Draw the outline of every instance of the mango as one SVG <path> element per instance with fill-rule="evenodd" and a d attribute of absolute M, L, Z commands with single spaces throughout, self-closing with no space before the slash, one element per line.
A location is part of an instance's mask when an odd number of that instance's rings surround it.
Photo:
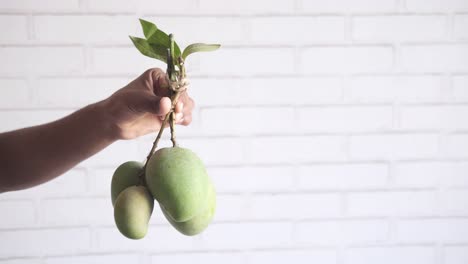
<path fill-rule="evenodd" d="M 216 193 L 214 188 L 215 187 L 211 185 L 208 198 L 208 202 L 205 209 L 198 215 L 187 221 L 183 222 L 177 222 L 173 220 L 162 206 L 161 207 L 163 213 L 166 218 L 173 227 L 181 233 L 188 236 L 193 236 L 198 234 L 205 230 L 212 220 L 215 212 L 216 206 Z"/>
<path fill-rule="evenodd" d="M 148 190 L 143 186 L 132 186 L 127 188 L 119 194 L 116 200 L 114 210 L 114 218 L 118 229 L 123 235 L 131 239 L 142 239 L 146 234 L 148 229 L 148 225 L 154 206 L 154 200 Z"/>
<path fill-rule="evenodd" d="M 161 148 L 154 153 L 148 162 L 145 175 L 147 185 L 153 196 L 161 205 L 166 211 L 170 218 L 177 222 L 185 222 L 200 214 L 206 207 L 210 185 L 210 181 L 203 163 L 199 157 L 191 150 L 179 147 Z"/>
<path fill-rule="evenodd" d="M 139 175 L 144 165 L 140 162 L 136 161 L 129 161 L 120 165 L 115 171 L 112 178 L 111 187 L 111 194 L 112 204 L 115 205 L 115 202 L 118 196 L 122 191 L 131 186 L 135 186 L 139 184 Z"/>

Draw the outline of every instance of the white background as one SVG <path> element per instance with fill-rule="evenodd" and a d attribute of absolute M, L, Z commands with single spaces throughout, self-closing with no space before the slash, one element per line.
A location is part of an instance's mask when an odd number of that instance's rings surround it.
<path fill-rule="evenodd" d="M 165 31 L 173 32 L 182 46 L 192 42 L 218 42 L 224 45 L 220 51 L 189 58 L 190 92 L 197 104 L 191 127 L 177 129 L 180 143 L 198 153 L 205 162 L 218 190 L 218 208 L 214 223 L 200 236 L 183 237 L 166 223 L 160 211 L 155 209 L 148 235 L 142 241 L 132 241 L 123 237 L 115 227 L 110 196 L 110 180 L 114 169 L 126 160 L 143 160 L 155 135 L 131 141 L 118 142 L 78 166 L 58 179 L 33 189 L 0 195 L 0 264 L 105 263 L 206 263 L 289 263 L 352 264 L 364 263 L 453 264 L 468 263 L 468 0 L 245 0 L 229 1 L 207 0 L 157 1 L 99 0 L 0 0 L 0 132 L 51 121 L 108 96 L 148 68 L 164 66 L 139 54 L 131 44 L 128 34 L 142 36 L 138 21 L 139 16 L 153 21 Z"/>

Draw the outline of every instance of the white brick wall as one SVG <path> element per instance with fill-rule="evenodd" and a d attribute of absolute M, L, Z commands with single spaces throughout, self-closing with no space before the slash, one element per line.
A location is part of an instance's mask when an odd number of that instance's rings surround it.
<path fill-rule="evenodd" d="M 0 0 L 0 132 L 51 121 L 88 104 L 107 97 L 149 67 L 164 67 L 161 63 L 141 56 L 129 41 L 128 34 L 141 34 L 137 18 L 144 17 L 173 33 L 183 45 L 192 42 L 220 42 L 224 47 L 215 53 L 190 57 L 191 93 L 197 105 L 192 126 L 178 129 L 181 144 L 196 151 L 205 162 L 218 190 L 218 208 L 214 223 L 199 237 L 184 237 L 171 228 L 156 208 L 149 233 L 143 241 L 132 241 L 122 237 L 114 226 L 109 192 L 111 173 L 123 161 L 144 159 L 154 135 L 131 141 L 118 142 L 52 182 L 28 190 L 0 195 L 0 264 L 117 263 L 287 263 L 353 264 L 396 263 L 459 264 L 468 262 L 468 0 L 269 0 L 253 1 L 183 0 L 160 2 L 149 0 Z"/>

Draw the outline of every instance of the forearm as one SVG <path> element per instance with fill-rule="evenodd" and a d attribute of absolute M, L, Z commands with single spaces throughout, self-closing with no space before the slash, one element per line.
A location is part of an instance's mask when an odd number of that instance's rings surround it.
<path fill-rule="evenodd" d="M 114 142 L 117 139 L 103 102 L 99 102 L 88 106 L 73 113 L 59 120 L 46 124 L 0 134 L 0 192 L 23 189 L 48 181 L 60 175 Z"/>

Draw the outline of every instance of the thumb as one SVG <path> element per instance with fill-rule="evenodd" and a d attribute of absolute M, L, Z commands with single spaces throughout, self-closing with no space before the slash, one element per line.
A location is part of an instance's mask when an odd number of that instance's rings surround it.
<path fill-rule="evenodd" d="M 163 116 L 167 114 L 170 111 L 171 107 L 171 101 L 169 97 L 150 96 L 152 97 L 149 97 L 145 105 L 146 105 L 145 110 L 148 112 L 155 114 L 159 116 Z"/>

